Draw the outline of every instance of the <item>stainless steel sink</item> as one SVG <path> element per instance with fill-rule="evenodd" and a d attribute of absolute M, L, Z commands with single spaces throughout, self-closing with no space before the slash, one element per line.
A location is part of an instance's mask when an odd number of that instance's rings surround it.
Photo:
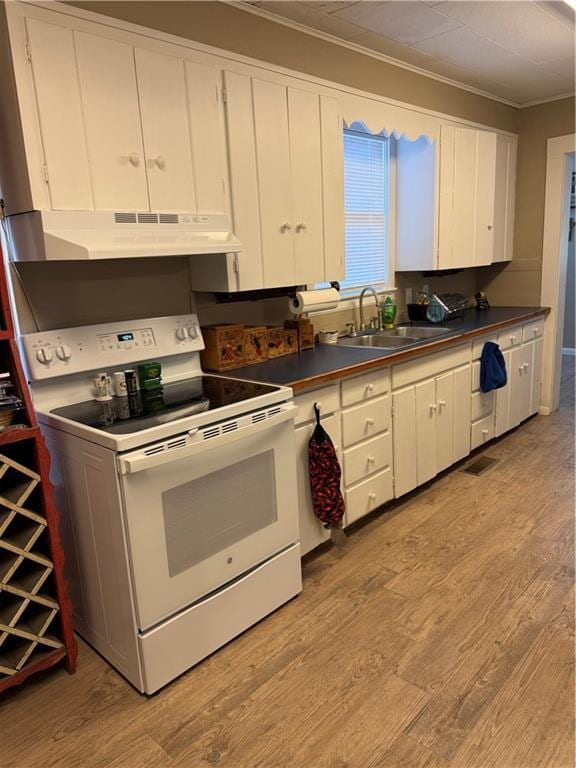
<path fill-rule="evenodd" d="M 416 338 L 420 340 L 425 339 L 435 338 L 452 332 L 452 329 L 437 326 L 431 327 L 404 326 L 400 326 L 395 329 L 385 332 L 399 336 Z"/>
<path fill-rule="evenodd" d="M 415 337 L 401 336 L 376 333 L 352 337 L 345 337 L 339 340 L 338 344 L 348 346 L 365 347 L 394 350 L 395 349 L 409 346 L 417 343 L 422 340 Z"/>

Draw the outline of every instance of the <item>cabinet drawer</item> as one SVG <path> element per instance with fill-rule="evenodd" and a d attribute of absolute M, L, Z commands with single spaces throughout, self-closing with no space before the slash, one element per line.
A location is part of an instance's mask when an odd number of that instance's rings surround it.
<path fill-rule="evenodd" d="M 466 344 L 446 350 L 431 352 L 415 360 L 397 364 L 392 367 L 392 386 L 394 390 L 407 386 L 418 381 L 438 375 L 445 371 L 465 365 L 470 362 L 470 345 Z"/>
<path fill-rule="evenodd" d="M 472 360 L 479 360 L 481 356 L 483 348 L 485 343 L 489 341 L 494 343 L 498 343 L 498 340 L 496 336 L 486 336 L 473 342 L 472 349 Z"/>
<path fill-rule="evenodd" d="M 479 391 L 472 394 L 471 413 L 471 420 L 474 422 L 479 419 L 483 419 L 493 413 L 495 408 L 495 391 L 484 393 Z"/>
<path fill-rule="evenodd" d="M 540 337 L 543 335 L 544 325 L 544 318 L 539 318 L 533 322 L 525 324 L 522 329 L 522 341 L 524 342 L 532 340 Z"/>
<path fill-rule="evenodd" d="M 350 486 L 366 477 L 391 465 L 392 457 L 392 441 L 390 432 L 386 432 L 372 439 L 361 443 L 354 447 L 344 451 L 344 481 L 346 486 Z"/>
<path fill-rule="evenodd" d="M 498 343 L 501 349 L 504 350 L 519 345 L 522 340 L 522 327 L 515 327 L 501 331 L 498 335 Z"/>
<path fill-rule="evenodd" d="M 349 409 L 342 414 L 342 441 L 345 448 L 382 432 L 390 428 L 391 416 L 390 397 L 385 397 L 371 400 L 364 404 Z"/>
<path fill-rule="evenodd" d="M 372 398 L 378 396 L 387 394 L 390 389 L 390 375 L 389 368 L 381 371 L 376 371 L 368 374 L 360 375 L 342 382 L 341 389 L 341 397 L 342 407 L 346 407 Z"/>
<path fill-rule="evenodd" d="M 338 385 L 334 384 L 326 387 L 324 387 L 296 396 L 294 401 L 298 408 L 298 412 L 295 419 L 295 425 L 302 424 L 315 419 L 314 408 L 314 403 L 318 404 L 322 415 L 326 415 L 336 412 L 339 408 L 339 398 Z"/>
<path fill-rule="evenodd" d="M 392 471 L 390 467 L 383 471 L 347 490 L 346 493 L 346 518 L 347 524 L 352 523 L 378 507 L 393 497 L 393 486 Z"/>
<path fill-rule="evenodd" d="M 471 451 L 478 447 L 494 438 L 494 415 L 492 414 L 471 425 Z"/>

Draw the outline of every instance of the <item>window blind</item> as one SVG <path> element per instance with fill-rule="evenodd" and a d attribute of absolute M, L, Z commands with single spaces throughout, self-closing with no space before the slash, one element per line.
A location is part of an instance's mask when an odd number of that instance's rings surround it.
<path fill-rule="evenodd" d="M 349 131 L 344 131 L 344 173 L 346 274 L 340 288 L 347 290 L 372 284 L 389 283 L 388 264 L 388 139 L 378 136 Z"/>

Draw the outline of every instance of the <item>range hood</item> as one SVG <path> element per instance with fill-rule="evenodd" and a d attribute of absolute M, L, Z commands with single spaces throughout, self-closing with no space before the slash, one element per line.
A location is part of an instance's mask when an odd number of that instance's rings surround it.
<path fill-rule="evenodd" d="M 110 212 L 54 211 L 49 210 L 15 214 L 6 218 L 11 242 L 12 258 L 16 261 L 73 260 L 79 261 L 147 257 L 237 253 L 241 250 L 241 244 L 231 231 L 229 218 L 223 214 L 204 215 L 143 212 Z"/>

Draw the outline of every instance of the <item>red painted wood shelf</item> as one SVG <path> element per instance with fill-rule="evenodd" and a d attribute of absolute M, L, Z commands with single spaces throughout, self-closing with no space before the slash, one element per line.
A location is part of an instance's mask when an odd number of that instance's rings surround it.
<path fill-rule="evenodd" d="M 49 479 L 50 458 L 36 420 L 14 333 L 3 254 L 0 247 L 0 342 L 7 342 L 0 345 L 0 373 L 7 370 L 24 407 L 17 417 L 24 423 L 11 425 L 0 431 L 0 692 L 23 682 L 34 674 L 63 662 L 70 673 L 75 671 L 77 652 L 72 625 L 72 613 L 64 575 L 64 556 L 59 536 L 59 517 Z"/>

